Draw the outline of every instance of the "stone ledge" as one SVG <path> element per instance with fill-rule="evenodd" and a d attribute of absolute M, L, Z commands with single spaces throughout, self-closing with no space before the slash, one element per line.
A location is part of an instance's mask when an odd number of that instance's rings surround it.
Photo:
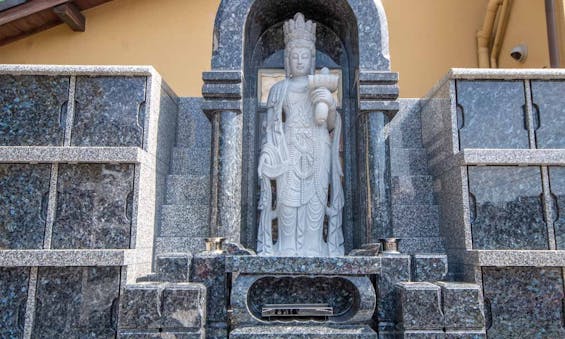
<path fill-rule="evenodd" d="M 123 266 L 135 263 L 135 250 L 119 250 L 114 250 L 0 250 L 0 267 L 37 266 Z"/>
<path fill-rule="evenodd" d="M 0 146 L 0 163 L 149 163 L 153 162 L 150 154 L 137 147 L 70 147 L 48 146 Z"/>
<path fill-rule="evenodd" d="M 318 274 L 331 275 L 335 274 L 346 275 L 380 274 L 382 266 L 382 256 L 370 257 L 276 257 L 254 256 L 228 256 L 226 259 L 226 270 L 232 272 L 262 274 Z M 396 257 L 403 259 L 410 259 L 409 255 L 396 255 Z"/>
<path fill-rule="evenodd" d="M 230 338 L 244 338 L 248 339 L 261 338 L 338 338 L 342 339 L 361 338 L 377 338 L 377 334 L 369 326 L 341 326 L 337 327 L 323 326 L 257 326 L 255 327 L 243 327 L 233 330 L 230 334 Z"/>
<path fill-rule="evenodd" d="M 497 266 L 520 267 L 527 267 L 531 266 L 542 267 L 565 267 L 565 250 L 470 250 L 465 252 L 463 259 L 465 265 L 481 266 Z"/>
<path fill-rule="evenodd" d="M 479 80 L 484 80 L 499 79 L 503 80 L 510 79 L 527 80 L 531 79 L 552 80 L 565 79 L 565 70 L 561 69 L 488 69 L 466 68 L 451 68 L 445 78 L 452 79 Z"/>
<path fill-rule="evenodd" d="M 134 65 L 130 66 L 126 65 L 122 66 L 116 65 L 45 65 L 23 64 L 0 64 L 0 74 L 21 75 L 105 75 L 110 76 L 114 75 L 129 76 L 160 76 L 154 67 L 146 65 Z"/>

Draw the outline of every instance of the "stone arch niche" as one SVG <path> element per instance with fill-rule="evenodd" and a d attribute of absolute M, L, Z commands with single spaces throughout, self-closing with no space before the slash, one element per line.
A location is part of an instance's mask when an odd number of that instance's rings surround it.
<path fill-rule="evenodd" d="M 214 236 L 221 236 L 255 249 L 257 225 L 258 180 L 256 170 L 260 143 L 262 118 L 265 112 L 258 100 L 258 70 L 263 69 L 284 69 L 284 42 L 281 24 L 299 12 L 317 23 L 317 68 L 325 67 L 342 70 L 342 104 L 340 110 L 343 122 L 342 149 L 346 203 L 344 211 L 344 231 L 346 251 L 391 235 L 390 214 L 390 167 L 388 153 L 388 141 L 384 136 L 384 127 L 397 110 L 397 74 L 390 72 L 386 18 L 380 0 L 289 0 L 285 1 L 265 0 L 223 0 L 219 7 L 215 23 L 212 62 L 212 71 L 204 73 L 203 95 L 205 99 L 203 108 L 212 122 L 213 129 L 212 146 L 210 234 Z"/>

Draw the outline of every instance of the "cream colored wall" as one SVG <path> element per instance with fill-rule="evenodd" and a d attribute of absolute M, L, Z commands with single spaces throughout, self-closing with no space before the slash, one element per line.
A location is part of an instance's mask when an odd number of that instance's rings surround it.
<path fill-rule="evenodd" d="M 400 97 L 423 97 L 437 81 L 441 79 L 451 67 L 477 67 L 476 33 L 482 24 L 488 0 L 382 0 L 388 18 L 390 41 L 390 48 L 392 69 L 400 73 Z"/>
<path fill-rule="evenodd" d="M 61 25 L 19 41 L 0 47 L 0 63 L 89 64 L 149 64 L 155 67 L 180 96 L 201 96 L 201 72 L 210 69 L 213 23 L 220 0 L 116 0 L 84 12 L 87 19 L 87 30 L 83 33 L 72 32 L 67 26 Z M 400 73 L 400 97 L 421 97 L 452 67 L 477 67 L 476 32 L 482 25 L 488 0 L 382 0 L 388 19 L 389 26 L 392 69 Z M 525 41 L 531 49 L 526 67 L 542 67 L 548 63 L 543 0 L 514 0 L 514 11 L 511 16 L 506 39 L 503 46 L 500 62 L 502 67 L 520 67 L 508 58 L 509 50 L 515 43 Z"/>
<path fill-rule="evenodd" d="M 0 47 L 0 63 L 80 64 L 107 64 L 152 65 L 158 70 L 173 89 L 181 96 L 201 96 L 202 71 L 210 69 L 210 60 L 212 45 L 212 31 L 219 0 L 116 0 L 83 12 L 87 20 L 85 33 L 72 32 L 66 25 L 61 25 L 7 45 Z"/>
<path fill-rule="evenodd" d="M 506 33 L 499 58 L 499 68 L 537 68 L 550 67 L 544 0 L 513 0 Z M 528 49 L 528 55 L 526 60 L 522 63 L 516 61 L 510 57 L 510 52 L 517 44 L 525 44 Z"/>

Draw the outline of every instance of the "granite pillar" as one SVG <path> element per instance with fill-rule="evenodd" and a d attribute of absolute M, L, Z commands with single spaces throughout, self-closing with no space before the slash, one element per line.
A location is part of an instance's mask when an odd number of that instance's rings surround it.
<path fill-rule="evenodd" d="M 203 110 L 211 121 L 212 125 L 211 198 L 211 204 L 209 222 L 211 235 L 224 237 L 233 242 L 239 242 L 241 230 L 241 190 L 242 168 L 242 143 L 243 123 L 241 93 L 241 71 L 214 71 L 203 73 L 203 79 L 205 83 L 202 90 L 205 101 L 203 105 Z"/>
<path fill-rule="evenodd" d="M 358 140 L 357 156 L 360 164 L 358 168 L 360 182 L 365 183 L 359 187 L 360 215 L 359 224 L 362 234 L 360 238 L 364 243 L 377 242 L 379 238 L 392 237 L 392 232 L 390 175 L 391 171 L 389 139 L 386 126 L 400 107 L 395 99 L 399 96 L 397 84 L 398 74 L 390 72 L 379 72 L 363 70 L 358 73 L 359 109 L 359 114 L 357 118 Z"/>

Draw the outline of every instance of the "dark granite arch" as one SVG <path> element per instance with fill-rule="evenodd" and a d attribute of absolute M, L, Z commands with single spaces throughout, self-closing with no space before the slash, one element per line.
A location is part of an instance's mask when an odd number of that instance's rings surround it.
<path fill-rule="evenodd" d="M 299 12 L 318 24 L 317 37 L 317 67 L 328 66 L 342 69 L 343 80 L 343 105 L 342 109 L 344 150 L 346 207 L 344 211 L 344 227 L 346 251 L 391 235 L 390 213 L 390 165 L 388 140 L 378 137 L 398 108 L 397 74 L 390 72 L 390 64 L 386 17 L 380 0 L 286 0 L 281 2 L 272 0 L 221 0 L 215 23 L 211 71 L 203 74 L 203 109 L 212 121 L 211 205 L 209 222 L 211 235 L 224 237 L 231 241 L 240 242 L 249 247 L 255 247 L 257 188 L 256 166 L 261 109 L 257 103 L 257 69 L 262 68 L 282 68 L 283 43 L 281 24 Z"/>
<path fill-rule="evenodd" d="M 358 34 L 356 38 L 359 42 L 359 68 L 377 71 L 390 71 L 390 63 L 387 22 L 385 13 L 380 0 L 335 0 L 331 1 L 317 0 L 287 0 L 283 2 L 272 0 L 222 0 L 217 13 L 214 30 L 212 61 L 212 70 L 238 70 L 243 69 L 244 55 L 244 44 L 248 45 L 245 40 L 253 37 L 258 38 L 262 32 L 279 21 L 291 18 L 297 11 L 302 11 L 307 18 L 316 20 L 329 27 L 351 22 L 351 14 L 355 20 Z M 259 23 L 255 27 L 258 32 L 249 32 L 246 37 L 245 29 L 250 22 Z M 344 20 L 344 14 L 350 17 Z"/>

